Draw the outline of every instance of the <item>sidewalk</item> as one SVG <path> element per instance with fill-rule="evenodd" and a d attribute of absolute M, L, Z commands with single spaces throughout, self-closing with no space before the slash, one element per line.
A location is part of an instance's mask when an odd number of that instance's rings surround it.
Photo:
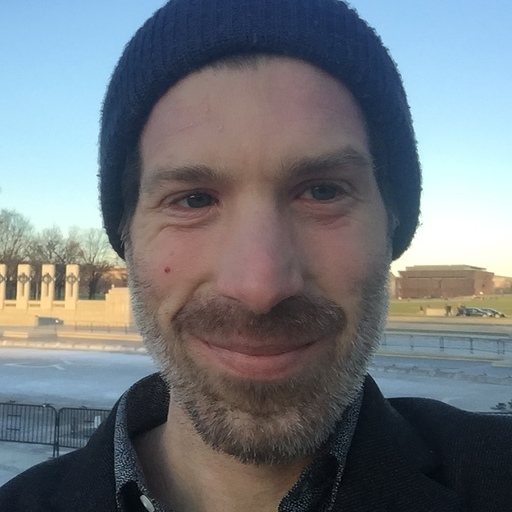
<path fill-rule="evenodd" d="M 39 463 L 44 462 L 53 458 L 53 447 L 48 445 L 30 444 L 25 443 L 9 442 L 0 441 L 0 487 L 20 473 Z M 73 451 L 72 449 L 64 448 L 59 448 L 60 456 Z"/>
<path fill-rule="evenodd" d="M 0 346 L 11 347 L 20 347 L 68 350 L 91 350 L 117 352 L 145 352 L 140 335 L 135 332 L 126 332 L 122 329 L 117 330 L 105 327 L 101 330 L 90 331 L 86 330 L 77 330 L 64 326 L 58 328 L 19 326 L 0 326 Z"/>
<path fill-rule="evenodd" d="M 9 442 L 0 442 L 0 486 L 21 472 L 36 464 L 52 458 L 53 447 L 49 446 L 40 445 Z"/>
<path fill-rule="evenodd" d="M 66 350 L 73 350 L 146 353 L 140 335 L 132 332 L 106 330 L 86 331 L 77 331 L 68 328 L 56 329 L 21 327 L 0 327 L 0 347 L 31 348 Z"/>

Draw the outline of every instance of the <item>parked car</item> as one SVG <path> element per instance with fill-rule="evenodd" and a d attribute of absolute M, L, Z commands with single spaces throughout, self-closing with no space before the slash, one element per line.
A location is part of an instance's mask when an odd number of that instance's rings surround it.
<path fill-rule="evenodd" d="M 37 324 L 38 326 L 59 325 L 63 325 L 64 321 L 63 320 L 58 318 L 52 317 L 37 316 Z"/>
<path fill-rule="evenodd" d="M 495 317 L 496 318 L 500 318 L 498 317 L 504 318 L 506 315 L 502 312 L 492 308 L 479 308 L 481 309 L 489 314 L 489 316 Z"/>
<path fill-rule="evenodd" d="M 487 317 L 491 316 L 491 314 L 483 309 L 479 308 L 471 307 L 467 307 L 463 309 L 462 316 L 472 316 Z"/>

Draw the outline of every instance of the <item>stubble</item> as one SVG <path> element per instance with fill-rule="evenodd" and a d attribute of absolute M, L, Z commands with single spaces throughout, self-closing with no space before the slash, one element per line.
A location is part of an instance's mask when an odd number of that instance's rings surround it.
<path fill-rule="evenodd" d="M 130 286 L 134 315 L 148 351 L 169 386 L 173 402 L 184 411 L 205 443 L 214 449 L 229 454 L 246 464 L 284 464 L 316 453 L 332 432 L 346 409 L 357 397 L 363 385 L 370 359 L 378 345 L 386 320 L 388 301 L 388 260 L 377 262 L 371 275 L 361 284 L 359 301 L 347 311 L 325 297 L 313 296 L 290 297 L 265 314 L 254 314 L 237 301 L 217 296 L 192 298 L 172 319 L 159 317 L 149 288 L 138 273 L 138 263 L 127 253 L 127 260 L 130 270 Z M 320 339 L 327 345 L 321 356 L 296 375 L 281 381 L 259 381 L 215 374 L 195 360 L 188 349 L 187 339 L 191 336 L 235 337 L 240 334 L 263 340 L 286 336 L 292 345 Z"/>

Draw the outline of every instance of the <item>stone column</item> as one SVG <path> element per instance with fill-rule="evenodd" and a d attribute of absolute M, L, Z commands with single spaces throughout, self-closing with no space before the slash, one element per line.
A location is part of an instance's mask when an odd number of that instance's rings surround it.
<path fill-rule="evenodd" d="M 16 309 L 28 309 L 28 305 L 30 294 L 30 286 L 31 266 L 28 264 L 19 264 L 17 270 L 17 284 L 16 305 Z"/>
<path fill-rule="evenodd" d="M 4 264 L 0 264 L 0 309 L 1 311 L 4 307 L 4 303 L 6 295 L 6 288 L 7 270 L 7 266 Z"/>
<path fill-rule="evenodd" d="M 79 277 L 80 269 L 79 265 L 73 264 L 66 265 L 65 290 L 65 309 L 70 309 L 75 310 L 77 305 L 78 300 L 79 288 Z"/>
<path fill-rule="evenodd" d="M 55 295 L 55 265 L 51 264 L 43 264 L 41 271 L 41 310 L 51 310 L 53 306 L 53 302 Z"/>

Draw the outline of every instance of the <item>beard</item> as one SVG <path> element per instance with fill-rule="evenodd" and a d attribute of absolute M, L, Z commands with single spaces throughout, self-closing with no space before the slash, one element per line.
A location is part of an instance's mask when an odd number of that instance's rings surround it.
<path fill-rule="evenodd" d="M 370 359 L 379 343 L 386 321 L 388 302 L 388 260 L 379 262 L 370 276 L 361 284 L 359 300 L 347 311 L 329 299 L 318 296 L 300 296 L 287 298 L 265 314 L 255 314 L 237 300 L 216 296 L 191 298 L 171 319 L 161 316 L 150 288 L 137 274 L 138 268 L 127 251 L 133 313 L 147 349 L 170 388 L 171 400 L 186 414 L 204 443 L 215 450 L 229 454 L 245 464 L 266 465 L 284 464 L 315 454 L 327 440 L 348 407 L 361 392 Z M 189 351 L 187 341 L 191 336 L 207 339 L 211 337 L 232 339 L 241 335 L 262 340 L 286 337 L 292 348 L 314 340 L 325 340 L 326 348 L 318 358 L 291 377 L 276 381 L 264 381 L 217 374 L 207 367 L 198 363 Z"/>

